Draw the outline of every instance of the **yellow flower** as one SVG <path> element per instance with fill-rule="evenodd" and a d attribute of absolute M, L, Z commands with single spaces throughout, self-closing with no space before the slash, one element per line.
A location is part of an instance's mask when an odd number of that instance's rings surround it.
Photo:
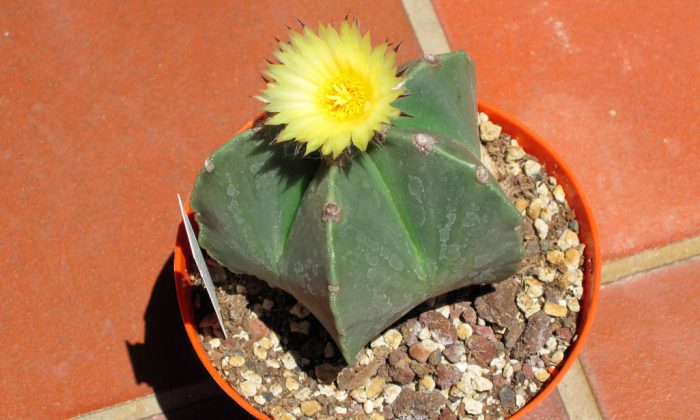
<path fill-rule="evenodd" d="M 384 43 L 372 48 L 369 32 L 362 36 L 357 25 L 346 20 L 341 23 L 339 31 L 329 25 L 319 24 L 318 35 L 306 25 L 301 33 L 290 31 L 289 43 L 281 43 L 275 54 L 280 64 L 271 64 L 264 74 L 271 79 L 260 98 L 267 103 L 264 109 L 274 115 L 266 123 L 270 125 L 286 125 L 278 137 L 278 141 L 294 140 L 306 144 L 306 155 L 319 149 L 323 155 L 332 155 L 334 159 L 352 144 L 364 151 L 375 133 L 401 112 L 390 104 L 402 93 L 401 79 L 396 76 L 395 53 Z"/>

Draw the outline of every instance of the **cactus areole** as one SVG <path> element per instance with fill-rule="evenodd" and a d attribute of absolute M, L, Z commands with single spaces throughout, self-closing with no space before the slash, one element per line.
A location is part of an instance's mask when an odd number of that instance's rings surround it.
<path fill-rule="evenodd" d="M 199 174 L 190 199 L 199 227 L 199 242 L 209 255 L 233 272 L 253 275 L 291 294 L 320 320 L 333 338 L 348 363 L 353 363 L 362 347 L 414 307 L 432 297 L 469 285 L 490 283 L 512 276 L 519 268 L 523 253 L 519 214 L 480 161 L 473 62 L 461 51 L 414 61 L 400 68 L 401 97 L 382 92 L 368 105 L 354 103 L 353 89 L 365 82 L 331 78 L 338 88 L 322 96 L 336 105 L 351 104 L 346 114 L 355 119 L 370 106 L 383 109 L 386 115 L 359 122 L 372 131 L 372 141 L 353 143 L 352 130 L 341 127 L 350 137 L 344 140 L 330 132 L 330 136 L 307 138 L 306 147 L 313 142 L 318 154 L 333 155 L 337 159 L 321 159 L 317 155 L 301 156 L 290 142 L 280 142 L 280 136 L 292 123 L 274 124 L 274 108 L 252 129 L 243 132 L 215 151 Z M 330 28 L 323 29 L 337 42 L 341 42 L 344 28 L 338 33 Z M 377 53 L 361 42 L 357 48 L 369 51 L 370 56 L 386 54 L 385 46 Z M 369 88 L 360 99 L 364 101 L 376 93 Z M 298 135 L 311 128 L 303 126 L 293 129 Z M 282 51 L 293 51 L 294 44 L 283 44 Z M 349 147 L 338 154 L 337 141 Z M 369 64 L 387 66 L 378 58 Z M 277 56 L 283 63 L 293 58 Z"/>

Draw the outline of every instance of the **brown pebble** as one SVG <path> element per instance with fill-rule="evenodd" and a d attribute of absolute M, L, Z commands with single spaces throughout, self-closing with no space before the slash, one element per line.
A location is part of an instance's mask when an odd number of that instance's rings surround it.
<path fill-rule="evenodd" d="M 429 418 L 439 412 L 449 401 L 444 396 L 438 392 L 417 392 L 410 389 L 403 389 L 399 396 L 392 406 L 393 415 L 399 418 Z"/>
<path fill-rule="evenodd" d="M 470 352 L 479 364 L 486 365 L 498 354 L 493 343 L 483 336 L 477 335 L 472 335 L 467 342 Z"/>
<path fill-rule="evenodd" d="M 255 316 L 251 315 L 248 321 L 248 332 L 252 340 L 256 341 L 268 335 L 270 331 L 265 323 Z"/>
<path fill-rule="evenodd" d="M 409 354 L 411 358 L 420 362 L 426 362 L 434 349 L 429 348 L 424 342 L 418 342 L 410 346 L 409 350 Z"/>
<path fill-rule="evenodd" d="M 435 366 L 439 364 L 442 360 L 442 353 L 440 349 L 437 349 L 432 352 L 431 353 L 428 359 L 428 363 L 433 366 Z"/>
<path fill-rule="evenodd" d="M 451 365 L 442 364 L 437 366 L 435 370 L 435 383 L 442 389 L 448 389 L 452 385 L 460 380 L 462 376 L 462 373 L 456 367 Z"/>
<path fill-rule="evenodd" d="M 337 384 L 340 390 L 352 390 L 364 385 L 370 377 L 375 375 L 382 361 L 376 358 L 366 365 L 357 365 L 353 367 L 347 367 L 340 372 L 337 378 Z"/>
<path fill-rule="evenodd" d="M 421 314 L 419 318 L 421 323 L 430 330 L 433 338 L 438 344 L 448 345 L 453 343 L 457 338 L 457 333 L 455 328 L 446 318 L 436 311 L 428 311 Z"/>
<path fill-rule="evenodd" d="M 473 327 L 473 329 L 475 333 L 484 337 L 488 339 L 489 341 L 496 342 L 497 340 L 491 327 L 487 326 L 483 326 L 477 325 Z"/>
<path fill-rule="evenodd" d="M 326 384 L 333 382 L 337 377 L 341 369 L 340 367 L 331 365 L 327 363 L 323 363 L 315 366 L 314 371 L 316 377 L 319 382 Z"/>
<path fill-rule="evenodd" d="M 477 316 L 476 311 L 472 308 L 470 307 L 466 307 L 468 308 L 465 308 L 461 315 L 462 320 L 467 323 L 473 326 L 477 323 Z"/>
<path fill-rule="evenodd" d="M 401 326 L 400 331 L 402 335 L 404 343 L 409 346 L 417 342 L 418 340 L 418 335 L 422 328 L 420 324 L 416 319 L 413 318 L 408 320 Z"/>
<path fill-rule="evenodd" d="M 442 353 L 450 362 L 455 363 L 459 362 L 461 358 L 466 352 L 465 345 L 461 342 L 457 342 L 445 348 L 445 349 Z"/>

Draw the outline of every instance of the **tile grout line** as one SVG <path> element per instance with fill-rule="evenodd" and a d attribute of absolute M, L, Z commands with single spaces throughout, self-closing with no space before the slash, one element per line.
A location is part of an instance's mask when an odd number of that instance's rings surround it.
<path fill-rule="evenodd" d="M 431 1 L 429 0 L 402 0 L 402 3 L 421 48 L 423 54 L 442 54 L 450 51 L 450 47 L 441 24 Z"/>
<path fill-rule="evenodd" d="M 700 235 L 677 242 L 674 242 L 658 248 L 648 249 L 633 255 L 604 263 L 602 269 L 602 284 L 604 285 L 613 283 L 628 277 L 689 259 L 700 255 Z"/>

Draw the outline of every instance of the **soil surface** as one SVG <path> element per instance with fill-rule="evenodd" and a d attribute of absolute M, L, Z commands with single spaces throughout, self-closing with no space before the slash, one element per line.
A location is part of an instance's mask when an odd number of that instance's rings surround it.
<path fill-rule="evenodd" d="M 276 419 L 314 418 L 405 419 L 505 418 L 514 413 L 536 395 L 565 357 L 567 349 L 577 337 L 576 330 L 582 287 L 583 246 L 578 239 L 578 224 L 562 189 L 540 164 L 485 115 L 480 113 L 482 160 L 523 215 L 522 231 L 526 254 L 520 273 L 493 285 L 468 287 L 432 299 L 417 307 L 371 343 L 361 353 L 355 366 L 347 366 L 332 340 L 318 321 L 290 295 L 253 277 L 232 274 L 213 261 L 209 261 L 229 338 L 224 339 L 197 274 L 193 274 L 195 302 L 202 342 L 213 364 L 235 389 L 259 410 Z"/>

